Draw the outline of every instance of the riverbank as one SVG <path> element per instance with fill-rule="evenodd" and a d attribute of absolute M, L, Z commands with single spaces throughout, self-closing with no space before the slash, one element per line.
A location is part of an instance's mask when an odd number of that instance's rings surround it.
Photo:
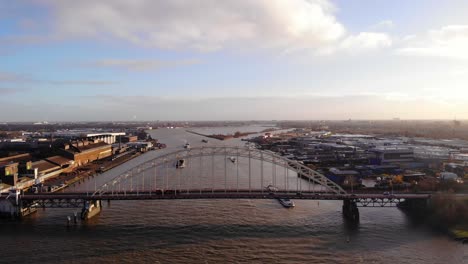
<path fill-rule="evenodd" d="M 259 132 L 236 132 L 233 134 L 216 134 L 208 135 L 200 133 L 190 130 L 186 130 L 186 132 L 201 136 L 214 139 L 221 140 L 219 141 L 228 140 L 234 138 L 238 138 L 247 136 L 252 134 L 256 134 Z"/>
<path fill-rule="evenodd" d="M 105 160 L 89 164 L 83 167 L 78 169 L 74 173 L 66 175 L 61 175 L 55 178 L 48 180 L 43 184 L 51 187 L 51 191 L 55 192 L 66 189 L 68 187 L 75 185 L 76 183 L 80 183 L 88 178 L 97 174 L 102 173 L 120 165 L 137 157 L 141 155 L 141 152 L 136 152 L 125 155 L 113 160 Z"/>
<path fill-rule="evenodd" d="M 453 228 L 450 230 L 450 234 L 457 240 L 463 241 L 463 243 L 468 243 L 468 225 L 464 225 L 466 226 L 461 226 Z"/>
<path fill-rule="evenodd" d="M 255 132 L 242 132 L 238 131 L 232 134 L 204 134 L 191 130 L 186 130 L 186 132 L 205 137 L 216 139 L 221 141 L 225 140 L 228 140 L 234 138 L 239 138 L 244 137 L 255 134 L 262 133 L 267 133 L 275 131 L 279 129 L 272 128 L 268 128 L 261 131 Z"/>
<path fill-rule="evenodd" d="M 186 130 L 186 132 L 197 135 L 205 137 L 208 137 L 208 135 L 207 135 L 193 131 L 194 130 Z"/>
<path fill-rule="evenodd" d="M 436 194 L 431 199 L 428 208 L 427 220 L 430 225 L 438 229 L 446 230 L 454 239 L 468 242 L 468 195 L 446 194 Z"/>

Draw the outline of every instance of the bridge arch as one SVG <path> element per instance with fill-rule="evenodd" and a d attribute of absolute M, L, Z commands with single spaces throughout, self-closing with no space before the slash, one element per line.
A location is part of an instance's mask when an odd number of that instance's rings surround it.
<path fill-rule="evenodd" d="M 204 146 L 202 147 L 195 147 L 188 149 L 181 149 L 165 154 L 134 167 L 115 177 L 98 188 L 93 194 L 93 196 L 101 196 L 108 193 L 116 191 L 118 186 L 123 182 L 126 182 L 138 176 L 140 172 L 170 164 L 172 165 L 178 160 L 184 160 L 205 157 L 225 156 L 225 158 L 232 157 L 237 159 L 242 158 L 249 159 L 249 165 L 251 160 L 257 160 L 262 162 L 261 168 L 263 171 L 263 162 L 269 163 L 275 166 L 278 166 L 297 173 L 297 176 L 307 180 L 311 183 L 323 187 L 327 192 L 337 194 L 344 194 L 348 193 L 343 188 L 332 181 L 322 174 L 296 161 L 285 158 L 270 151 L 266 151 L 253 148 L 225 146 Z M 261 188 L 263 189 L 263 174 L 262 176 Z M 296 191 L 294 187 L 289 191 Z"/>

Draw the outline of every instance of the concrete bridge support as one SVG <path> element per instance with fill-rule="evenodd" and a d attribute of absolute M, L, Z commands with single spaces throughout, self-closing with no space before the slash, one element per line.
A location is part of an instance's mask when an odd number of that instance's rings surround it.
<path fill-rule="evenodd" d="M 358 208 L 355 201 L 348 199 L 344 199 L 343 202 L 342 210 L 343 216 L 346 220 L 352 223 L 358 223 L 360 217 Z"/>
<path fill-rule="evenodd" d="M 0 201 L 0 216 L 4 218 L 18 219 L 21 218 L 21 208 L 20 204 L 17 204 L 14 200 L 8 199 L 3 199 L 1 200 Z"/>
<path fill-rule="evenodd" d="M 11 199 L 1 199 L 0 202 L 0 217 L 3 218 L 10 218 L 14 220 L 18 220 L 25 216 L 26 216 L 33 213 L 37 211 L 37 209 L 30 206 L 31 205 L 23 204 L 23 203 L 21 199 L 15 199 L 9 198 Z"/>
<path fill-rule="evenodd" d="M 100 213 L 102 207 L 101 200 L 93 200 L 91 201 L 86 201 L 82 210 L 81 215 L 82 220 L 86 220 L 91 218 L 95 216 Z"/>

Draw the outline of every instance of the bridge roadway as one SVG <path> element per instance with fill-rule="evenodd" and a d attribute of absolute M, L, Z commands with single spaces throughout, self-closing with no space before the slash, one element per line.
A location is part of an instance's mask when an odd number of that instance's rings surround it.
<path fill-rule="evenodd" d="M 89 193 L 78 192 L 74 193 L 58 193 L 36 194 L 24 194 L 19 197 L 23 202 L 29 203 L 32 207 L 49 208 L 58 208 L 83 207 L 83 203 L 87 201 L 94 201 L 99 200 L 103 201 L 124 200 L 160 200 L 183 199 L 274 199 L 283 198 L 309 200 L 347 200 L 355 202 L 359 207 L 393 207 L 406 200 L 426 200 L 430 198 L 431 194 L 391 194 L 387 195 L 383 194 L 343 194 L 308 192 L 293 192 L 281 191 L 271 192 L 259 190 L 238 190 L 233 191 L 221 190 L 213 190 L 166 190 L 163 192 L 160 190 L 146 190 L 127 192 L 104 193 L 100 195 L 93 195 Z"/>

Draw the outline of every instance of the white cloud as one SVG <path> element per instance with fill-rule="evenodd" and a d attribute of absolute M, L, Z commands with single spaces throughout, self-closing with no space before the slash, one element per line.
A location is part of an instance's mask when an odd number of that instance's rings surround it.
<path fill-rule="evenodd" d="M 0 72 L 0 83 L 9 83 L 32 84 L 41 84 L 64 85 L 97 85 L 95 86 L 103 85 L 107 85 L 114 84 L 117 83 L 113 81 L 101 80 L 85 80 L 87 79 L 81 80 L 49 80 L 37 79 L 31 78 L 25 75 L 9 72 Z M 22 88 L 15 88 L 15 90 L 22 90 Z M 10 91 L 11 89 L 4 90 L 6 91 Z"/>
<path fill-rule="evenodd" d="M 351 32 L 347 32 L 345 27 L 335 16 L 336 7 L 328 0 L 197 0 L 137 0 L 133 1 L 121 0 L 83 0 L 79 1 L 69 0 L 41 0 L 35 3 L 45 4 L 51 13 L 46 20 L 37 22 L 34 26 L 27 20 L 22 22 L 28 30 L 26 34 L 18 34 L 0 37 L 0 46 L 13 48 L 20 44 L 28 45 L 53 41 L 62 41 L 77 38 L 102 39 L 109 41 L 126 41 L 138 46 L 160 49 L 214 51 L 222 49 L 245 50 L 271 49 L 284 54 L 299 51 L 305 51 L 309 54 L 329 55 L 348 47 L 359 48 L 359 51 L 384 47 L 391 44 L 390 37 L 378 32 L 393 26 L 393 22 L 389 20 L 382 21 L 370 28 L 369 32 L 362 32 L 356 35 Z M 134 69 L 141 67 L 132 65 L 125 63 Z M 141 66 L 143 68 L 154 66 Z"/>
<path fill-rule="evenodd" d="M 0 95 L 9 95 L 20 93 L 25 91 L 28 89 L 22 88 L 0 88 Z M 0 97 L 1 99 L 1 96 Z"/>
<path fill-rule="evenodd" d="M 350 36 L 344 39 L 340 44 L 340 49 L 352 52 L 358 52 L 364 50 L 374 50 L 382 48 L 390 47 L 392 44 L 392 40 L 389 35 L 385 33 L 371 32 L 362 32 L 358 34 Z"/>
<path fill-rule="evenodd" d="M 459 68 L 452 69 L 454 70 L 449 71 L 449 73 L 451 76 L 460 77 L 468 77 L 468 68 L 464 67 L 464 68 L 457 67 Z"/>
<path fill-rule="evenodd" d="M 300 96 L 280 97 L 276 96 L 264 97 L 228 97 L 194 98 L 143 96 L 95 95 L 87 98 L 83 98 L 92 109 L 108 118 L 113 119 L 125 117 L 131 119 L 130 113 L 144 120 L 153 120 L 157 119 L 174 120 L 267 120 L 276 119 L 280 120 L 295 119 L 301 120 L 314 119 L 379 119 L 392 118 L 396 116 L 407 119 L 421 119 L 450 118 L 457 114 L 468 113 L 468 109 L 465 104 L 456 105 L 443 103 L 423 98 L 413 98 L 404 94 L 391 94 L 324 96 Z M 330 107 L 330 105 L 340 105 L 340 107 Z M 147 109 L 153 109 L 149 113 Z M 279 110 L 278 105 L 282 106 Z"/>
<path fill-rule="evenodd" d="M 69 97 L 63 104 L 59 102 L 53 103 L 49 102 L 25 101 L 18 102 L 5 100 L 0 106 L 0 112 L 7 112 L 13 109 L 21 109 L 25 111 L 18 111 L 13 115 L 0 116 L 0 122 L 11 121 L 50 120 L 89 121 L 112 120 L 131 120 L 135 115 L 141 120 L 284 120 L 333 119 L 384 119 L 398 117 L 405 119 L 447 119 L 456 116 L 467 116 L 468 108 L 465 103 L 457 104 L 420 98 L 407 98 L 404 94 L 382 95 L 305 96 L 289 97 L 223 97 L 201 98 L 161 97 L 148 95 L 144 96 L 114 95 L 96 94 L 84 97 Z M 329 107 L 332 105 L 338 105 L 341 107 Z M 84 102 L 87 107 L 81 107 Z"/>
<path fill-rule="evenodd" d="M 383 20 L 372 26 L 371 27 L 372 30 L 384 30 L 393 29 L 395 25 L 393 21 L 391 20 Z"/>
<path fill-rule="evenodd" d="M 111 85 L 117 83 L 113 81 L 93 80 L 65 80 L 63 81 L 48 81 L 48 83 L 55 85 L 94 85 L 98 86 L 105 85 Z"/>
<path fill-rule="evenodd" d="M 164 68 L 180 66 L 198 64 L 202 62 L 196 59 L 176 60 L 168 61 L 170 60 L 147 60 L 125 59 L 103 59 L 85 65 L 100 67 L 122 68 L 126 70 L 138 71 L 151 70 L 156 70 Z"/>
<path fill-rule="evenodd" d="M 404 47 L 397 50 L 397 54 L 416 56 L 425 56 L 442 57 L 458 59 L 468 59 L 468 25 L 449 25 L 436 30 L 431 30 L 422 36 L 412 36 L 405 39 Z"/>
<path fill-rule="evenodd" d="M 101 1 L 87 0 L 80 1 L 46 1 L 55 11 L 55 24 L 57 32 L 61 35 L 70 36 L 100 37 L 105 36 L 125 40 L 138 45 L 168 49 L 189 48 L 203 51 L 220 49 L 225 47 L 241 45 L 248 48 L 259 47 L 263 48 L 278 47 L 282 48 L 294 45 L 302 47 L 315 48 L 322 47 L 335 42 L 345 35 L 344 26 L 335 19 L 333 5 L 327 0 L 228 0 L 218 1 L 210 0 L 200 1 L 168 0 L 140 0 L 136 1 L 118 0 L 105 0 Z"/>
<path fill-rule="evenodd" d="M 31 79 L 27 77 L 19 74 L 8 72 L 1 72 L 0 70 L 0 82 L 29 82 L 30 80 Z"/>

